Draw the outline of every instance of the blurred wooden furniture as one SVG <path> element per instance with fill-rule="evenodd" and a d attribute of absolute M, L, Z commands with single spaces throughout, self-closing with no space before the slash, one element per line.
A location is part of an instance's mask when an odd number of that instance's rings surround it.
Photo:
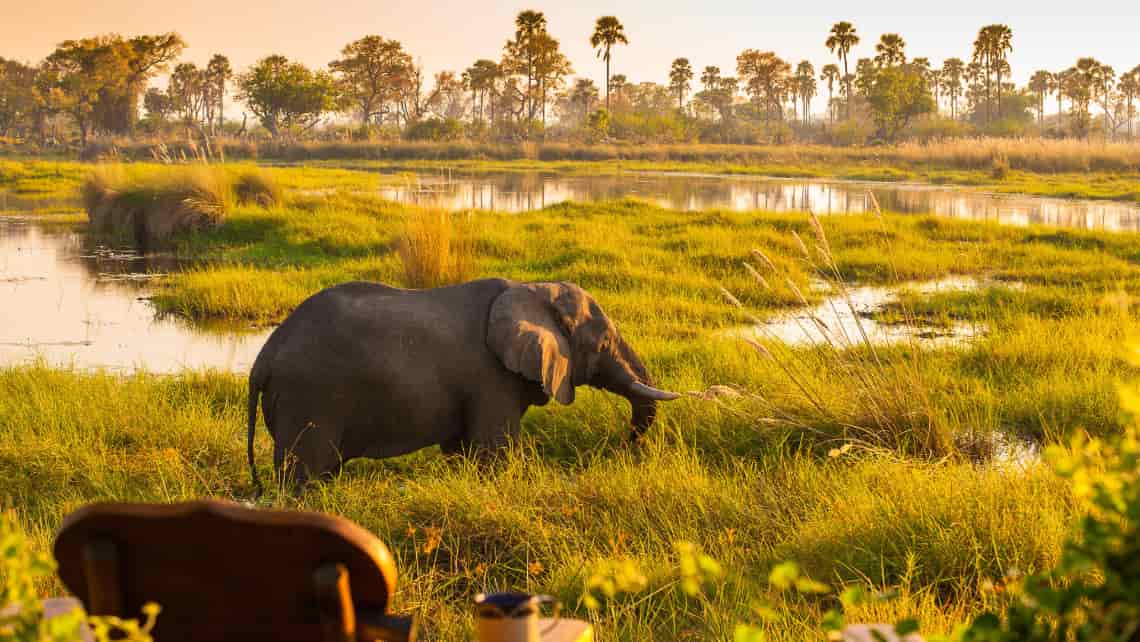
<path fill-rule="evenodd" d="M 154 632 L 156 641 L 252 640 L 349 642 L 359 640 L 410 641 L 416 636 L 413 620 L 389 615 L 388 606 L 396 587 L 397 571 L 388 549 L 369 532 L 347 520 L 326 514 L 259 510 L 224 501 L 206 500 L 170 505 L 109 503 L 87 505 L 67 516 L 56 537 L 54 552 L 63 582 L 92 615 L 140 616 L 140 608 L 149 601 L 162 606 Z"/>

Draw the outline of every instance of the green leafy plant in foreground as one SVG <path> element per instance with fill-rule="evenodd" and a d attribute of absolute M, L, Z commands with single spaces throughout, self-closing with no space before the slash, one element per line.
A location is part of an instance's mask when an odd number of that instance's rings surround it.
<path fill-rule="evenodd" d="M 143 608 L 144 621 L 106 616 L 88 616 L 80 609 L 51 618 L 45 618 L 43 606 L 35 588 L 36 582 L 55 573 L 55 563 L 49 556 L 31 552 L 26 535 L 19 528 L 15 515 L 0 512 L 0 640 L 16 642 L 72 642 L 79 639 L 82 626 L 87 623 L 97 641 L 152 642 L 151 634 L 160 610 L 158 604 L 148 603 Z"/>

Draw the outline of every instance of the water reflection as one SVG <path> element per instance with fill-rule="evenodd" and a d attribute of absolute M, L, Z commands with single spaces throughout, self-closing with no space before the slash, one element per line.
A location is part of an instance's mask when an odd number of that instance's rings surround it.
<path fill-rule="evenodd" d="M 960 345 L 985 334 L 986 327 L 981 324 L 958 322 L 943 326 L 938 326 L 920 323 L 883 323 L 874 319 L 874 314 L 896 299 L 899 288 L 879 286 L 848 287 L 843 293 L 833 293 L 816 306 L 777 314 L 754 326 L 746 326 L 729 331 L 730 336 L 776 340 L 790 345 L 805 346 L 831 345 L 842 349 L 871 343 L 881 345 L 920 340 L 923 347 L 946 347 Z M 976 278 L 949 277 L 941 280 L 905 284 L 906 289 L 925 295 L 941 292 L 975 290 L 981 285 Z"/>
<path fill-rule="evenodd" d="M 175 318 L 158 318 L 152 305 L 147 299 L 146 279 L 179 266 L 170 256 L 156 256 L 87 245 L 84 234 L 71 230 L 55 230 L 17 219 L 0 218 L 0 364 L 22 363 L 41 358 L 53 365 L 122 370 L 143 369 L 154 372 L 174 372 L 187 368 L 215 368 L 238 371 L 248 370 L 268 332 L 210 332 L 197 329 Z"/>
<path fill-rule="evenodd" d="M 453 209 L 491 209 L 514 212 L 538 209 L 565 201 L 591 201 L 635 197 L 669 208 L 690 211 L 712 209 L 791 211 L 811 210 L 821 214 L 850 214 L 874 211 L 874 198 L 882 209 L 905 213 L 929 213 L 954 218 L 991 221 L 1015 225 L 1043 224 L 1064 227 L 1118 231 L 1140 231 L 1140 206 L 1131 203 L 1062 199 L 985 193 L 956 188 L 925 185 L 774 179 L 770 178 L 671 173 L 629 173 L 606 176 L 573 176 L 532 172 L 511 172 L 462 175 L 450 172 L 438 174 L 422 173 L 402 184 L 381 187 L 382 197 L 399 202 L 426 204 Z"/>

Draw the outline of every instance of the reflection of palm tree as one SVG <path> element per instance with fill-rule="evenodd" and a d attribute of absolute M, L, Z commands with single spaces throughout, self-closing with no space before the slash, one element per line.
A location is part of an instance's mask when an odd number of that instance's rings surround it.
<path fill-rule="evenodd" d="M 615 16 L 604 16 L 597 19 L 594 31 L 590 39 L 590 44 L 597 50 L 598 56 L 604 59 L 606 67 L 606 110 L 610 109 L 609 92 L 611 53 L 612 47 L 617 44 L 628 44 L 628 39 L 624 31 L 624 27 Z"/>
<path fill-rule="evenodd" d="M 843 64 L 844 78 L 846 84 L 845 101 L 845 118 L 850 118 L 851 83 L 852 78 L 848 71 L 848 55 L 851 49 L 860 42 L 854 26 L 850 22 L 842 21 L 834 24 L 825 44 L 832 53 L 837 53 Z"/>

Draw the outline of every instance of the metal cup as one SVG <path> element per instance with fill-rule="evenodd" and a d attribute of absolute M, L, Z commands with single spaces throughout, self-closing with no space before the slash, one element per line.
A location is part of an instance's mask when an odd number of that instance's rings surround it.
<path fill-rule="evenodd" d="M 558 610 L 558 601 L 547 595 L 534 595 L 517 592 L 497 592 L 499 593 L 480 594 L 475 597 L 477 638 L 478 642 L 540 642 L 543 633 L 539 629 L 539 619 L 543 604 L 552 604 L 556 615 Z"/>

